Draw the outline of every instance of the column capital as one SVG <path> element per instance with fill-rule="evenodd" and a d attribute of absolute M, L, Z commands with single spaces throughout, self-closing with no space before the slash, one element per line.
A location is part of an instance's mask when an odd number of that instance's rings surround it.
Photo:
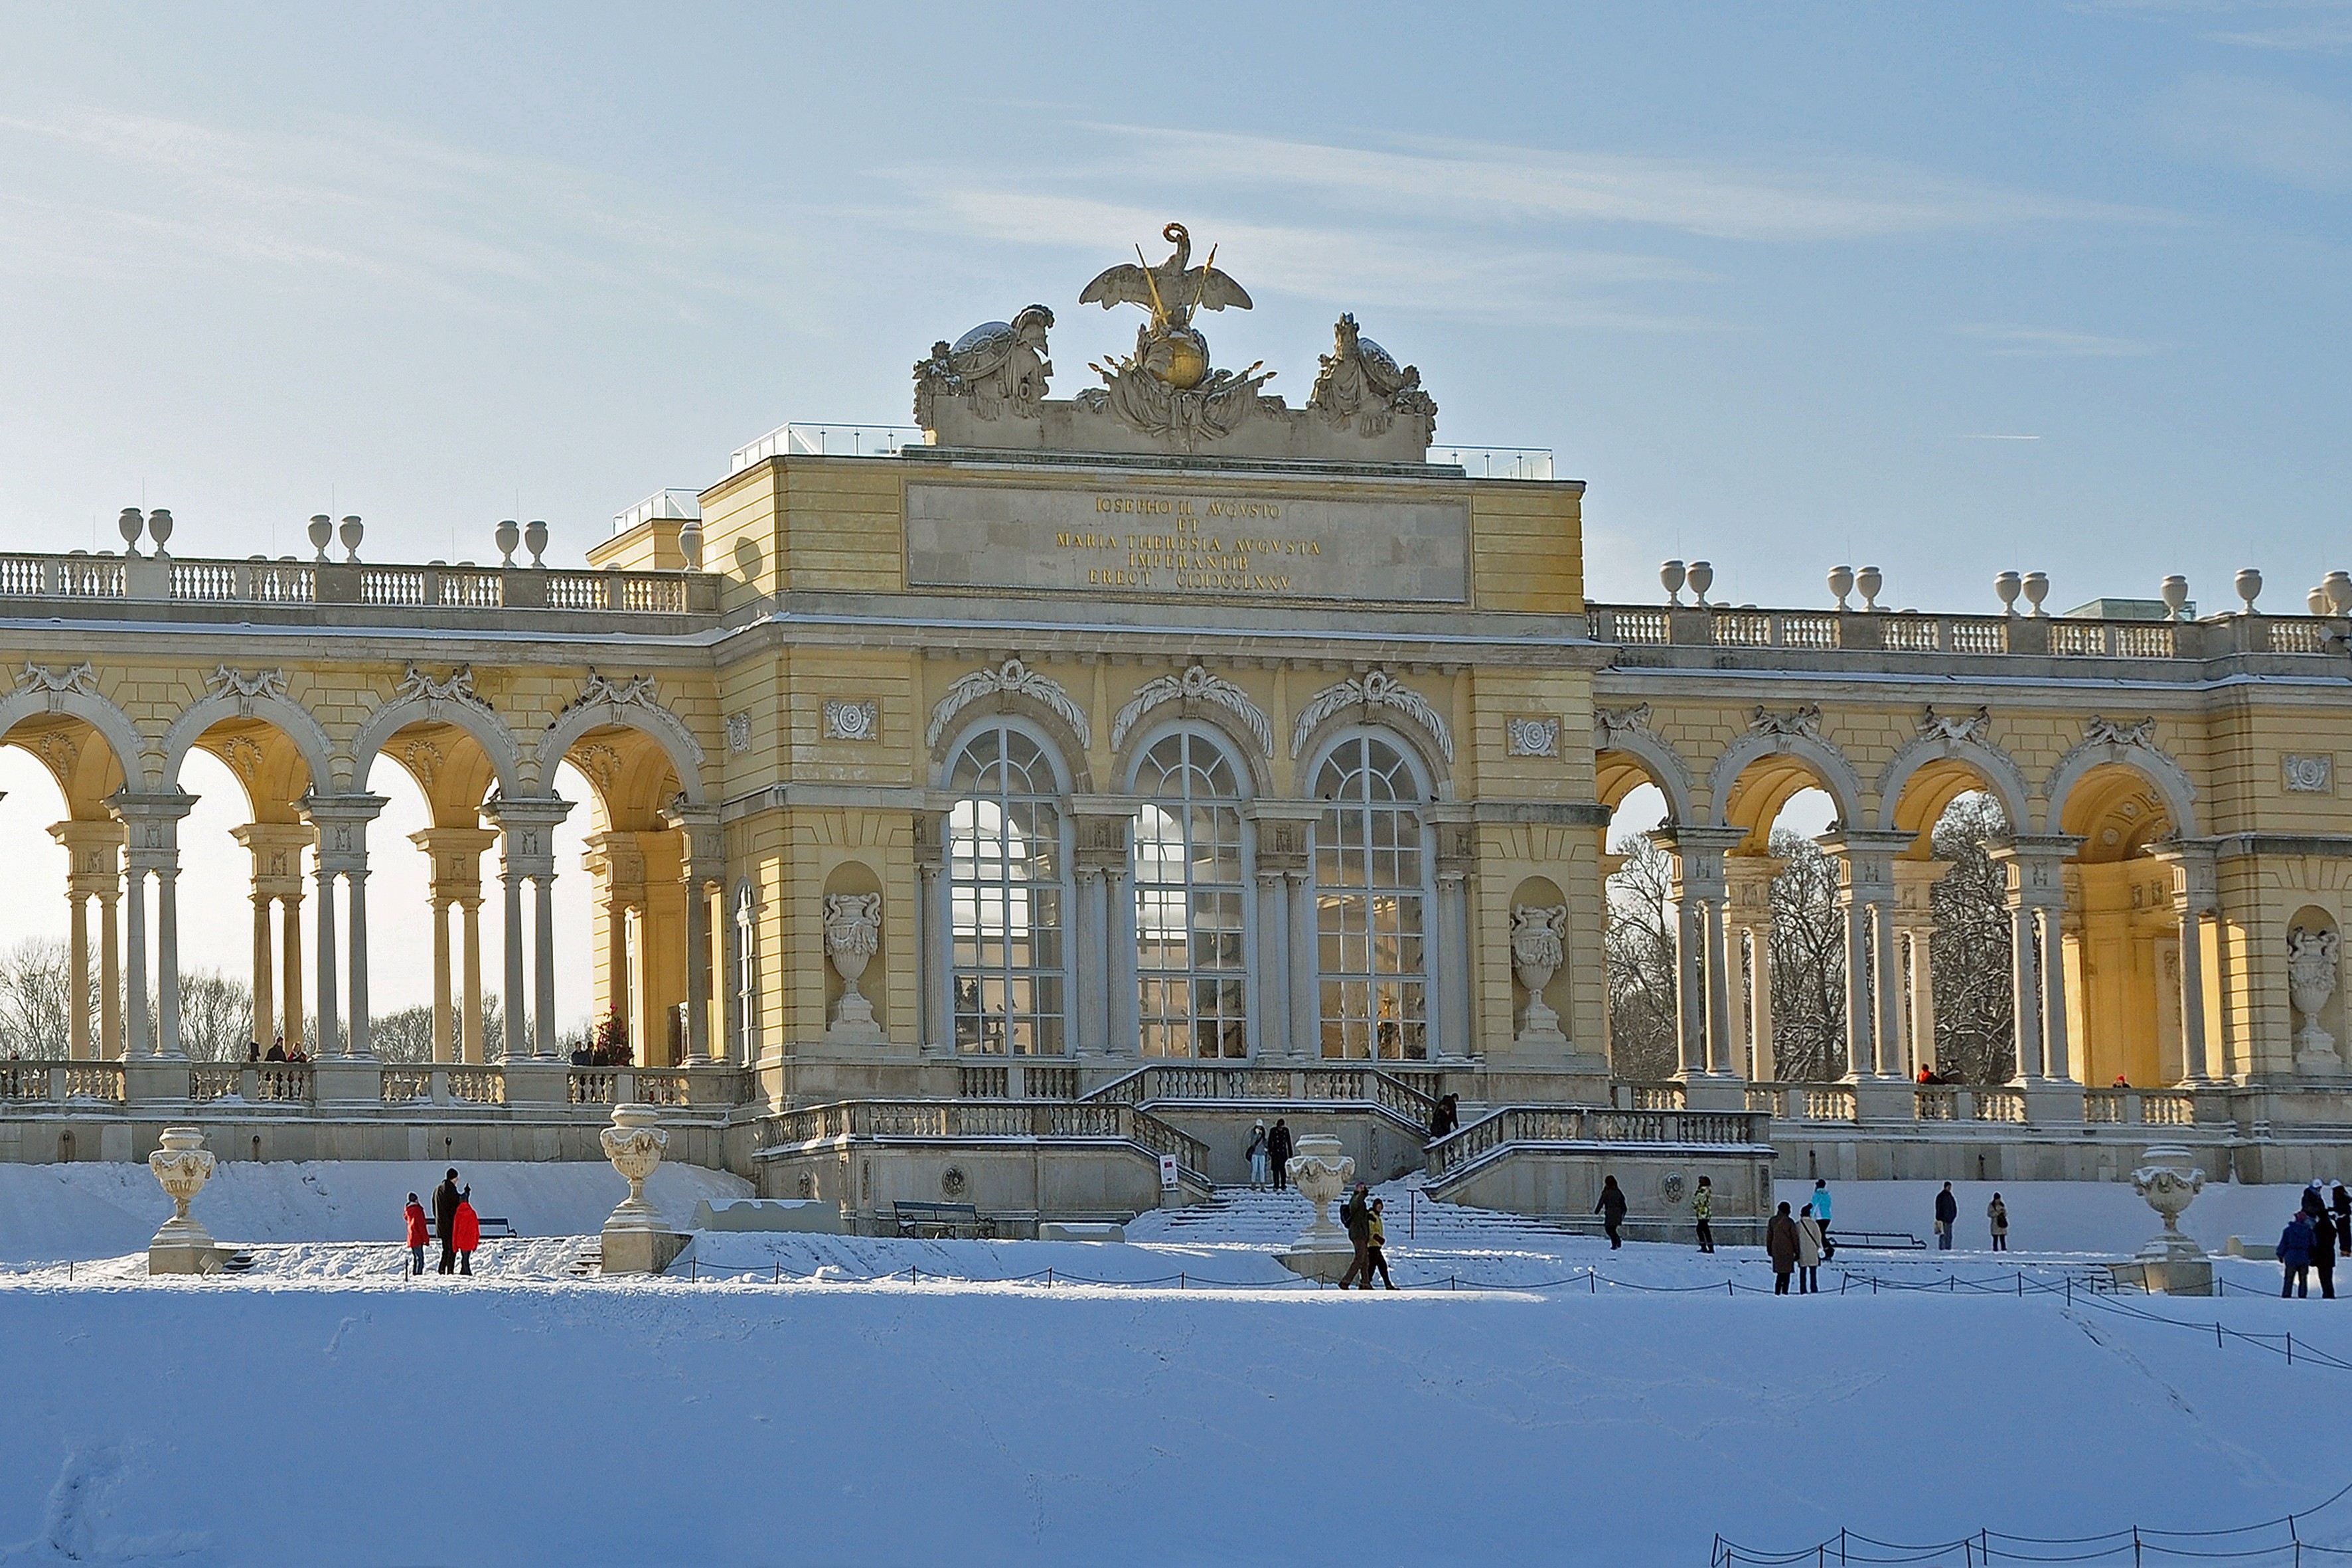
<path fill-rule="evenodd" d="M 366 827 L 389 802 L 386 797 L 362 794 L 321 796 L 313 792 L 308 793 L 296 804 L 307 821 L 318 831 L 317 868 L 321 872 L 364 872 L 366 863 Z"/>
<path fill-rule="evenodd" d="M 1253 825 L 1255 833 L 1255 863 L 1261 871 L 1286 873 L 1307 870 L 1312 827 L 1323 812 L 1323 802 L 1258 798 L 1240 803 L 1241 816 Z"/>
<path fill-rule="evenodd" d="M 408 835 L 409 841 L 427 856 L 430 866 L 430 895 L 435 902 L 453 902 L 470 898 L 478 904 L 481 895 L 480 857 L 498 842 L 498 832 L 478 826 L 433 826 Z"/>
<path fill-rule="evenodd" d="M 2064 868 L 2084 841 L 2079 835 L 2004 835 L 1987 840 L 1987 854 L 2008 871 L 2009 881 L 2006 900 L 2011 910 L 2027 908 L 2063 908 L 2066 900 Z"/>
<path fill-rule="evenodd" d="M 1769 926 L 1772 919 L 1771 883 L 1788 867 L 1785 858 L 1732 853 L 1725 856 L 1724 869 L 1731 921 L 1742 926 Z"/>
<path fill-rule="evenodd" d="M 47 831 L 69 854 L 69 895 L 109 897 L 120 886 L 121 853 L 127 836 L 123 822 L 111 819 L 73 819 L 51 825 Z"/>
<path fill-rule="evenodd" d="M 262 897 L 301 896 L 300 851 L 317 841 L 317 830 L 305 823 L 256 823 L 233 827 L 232 834 L 252 855 L 254 890 Z"/>
<path fill-rule="evenodd" d="M 689 883 L 714 884 L 723 881 L 725 867 L 723 839 L 719 808 L 714 805 L 693 805 L 679 797 L 662 808 L 662 818 L 685 837 L 686 844 L 682 879 Z"/>
<path fill-rule="evenodd" d="M 1895 897 L 1894 915 L 1897 927 L 1907 930 L 1931 928 L 1934 921 L 1932 889 L 1953 868 L 1954 861 L 1898 858 L 1891 863 Z"/>
<path fill-rule="evenodd" d="M 2220 842 L 2217 838 L 2175 838 L 2161 840 L 2147 848 L 2147 855 L 2170 868 L 2174 875 L 2174 907 L 2178 913 L 2201 915 L 2215 912 L 2219 904 L 2217 858 Z"/>
<path fill-rule="evenodd" d="M 553 796 L 515 797 L 498 795 L 481 806 L 481 815 L 496 825 L 500 836 L 501 874 L 509 882 L 528 879 L 551 878 L 556 875 L 551 830 L 567 817 L 574 803 Z"/>
<path fill-rule="evenodd" d="M 1906 831 L 1834 827 L 1815 839 L 1824 854 L 1835 863 L 1839 883 L 1836 899 L 1842 907 L 1856 902 L 1873 905 L 1893 903 L 1897 894 L 1894 862 L 1916 841 L 1916 834 Z"/>
<path fill-rule="evenodd" d="M 1678 900 L 1687 898 L 1724 900 L 1728 896 L 1726 862 L 1731 852 L 1752 835 L 1746 828 L 1672 824 L 1651 831 L 1649 837 L 1674 858 L 1672 896 Z"/>
<path fill-rule="evenodd" d="M 1128 797 L 1078 795 L 1071 798 L 1069 814 L 1074 831 L 1076 864 L 1080 868 L 1093 867 L 1106 870 L 1129 864 L 1129 837 L 1142 803 Z"/>
<path fill-rule="evenodd" d="M 173 793 L 132 794 L 126 788 L 106 798 L 105 805 L 125 829 L 129 869 L 140 872 L 176 868 L 176 832 L 178 822 L 186 816 L 197 802 L 195 795 Z"/>

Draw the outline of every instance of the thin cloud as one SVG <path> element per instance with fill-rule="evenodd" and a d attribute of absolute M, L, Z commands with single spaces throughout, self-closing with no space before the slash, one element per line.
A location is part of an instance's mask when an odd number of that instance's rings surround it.
<path fill-rule="evenodd" d="M 2249 77 L 2194 77 L 2165 99 L 2158 112 L 2159 125 L 2177 150 L 2195 161 L 2243 170 L 2275 182 L 2322 193 L 2352 189 L 2352 105 L 2329 98 Z"/>
<path fill-rule="evenodd" d="M 2132 339 L 2059 330 L 1994 324 L 1969 324 L 1951 328 L 1955 334 L 1985 342 L 1987 353 L 2003 357 L 2110 359 L 2148 357 L 2163 352 L 2160 344 Z"/>

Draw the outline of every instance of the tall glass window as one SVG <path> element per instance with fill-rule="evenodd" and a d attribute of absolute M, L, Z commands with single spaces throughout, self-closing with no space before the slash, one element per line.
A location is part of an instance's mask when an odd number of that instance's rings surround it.
<path fill-rule="evenodd" d="M 1003 723 L 974 733 L 958 758 L 950 783 L 959 797 L 949 816 L 954 1033 L 959 1051 L 987 1055 L 1058 1055 L 1064 1052 L 1063 855 L 1058 778 L 1053 763 L 1034 740 Z"/>
<path fill-rule="evenodd" d="M 1327 804 L 1315 829 L 1315 875 L 1318 917 L 1322 1057 L 1331 1059 L 1421 1060 L 1427 1057 L 1425 920 L 1428 899 L 1419 783 L 1404 757 L 1392 744 L 1367 735 L 1345 740 L 1323 763 L 1316 780 L 1316 795 Z"/>
<path fill-rule="evenodd" d="M 1244 916 L 1244 878 L 1238 784 L 1227 756 L 1205 738 L 1180 731 L 1153 744 L 1139 764 L 1134 792 L 1145 800 L 1138 815 L 1134 849 L 1141 1051 L 1145 1057 L 1238 1058 L 1247 1055 Z"/>

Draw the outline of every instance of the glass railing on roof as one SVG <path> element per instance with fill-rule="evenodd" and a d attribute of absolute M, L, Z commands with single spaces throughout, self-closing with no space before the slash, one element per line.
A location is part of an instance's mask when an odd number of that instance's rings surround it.
<path fill-rule="evenodd" d="M 730 473 L 738 472 L 771 457 L 800 455 L 867 457 L 896 456 L 903 447 L 925 445 L 925 435 L 919 428 L 871 425 L 825 425 L 786 423 L 731 454 Z"/>
<path fill-rule="evenodd" d="M 1553 452 L 1549 448 L 1502 447 L 1431 447 L 1426 458 L 1429 463 L 1460 466 L 1470 479 L 1550 480 L 1554 478 Z"/>

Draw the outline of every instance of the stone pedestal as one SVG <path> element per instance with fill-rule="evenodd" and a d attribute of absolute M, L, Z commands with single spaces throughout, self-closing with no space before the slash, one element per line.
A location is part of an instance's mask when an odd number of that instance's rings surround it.
<path fill-rule="evenodd" d="M 168 1127 L 160 1135 L 163 1146 L 148 1157 L 151 1169 L 174 1205 L 174 1213 L 150 1241 L 149 1262 L 150 1275 L 210 1274 L 219 1270 L 224 1253 L 202 1225 L 191 1216 L 190 1205 L 214 1171 L 215 1156 L 203 1148 L 204 1132 L 194 1127 Z"/>
<path fill-rule="evenodd" d="M 383 1075 L 381 1063 L 376 1060 L 340 1058 L 316 1060 L 312 1065 L 315 1102 L 320 1105 L 378 1105 L 382 1102 Z"/>
<path fill-rule="evenodd" d="M 503 1067 L 506 1102 L 510 1105 L 526 1104 L 562 1105 L 569 1102 L 569 1064 L 560 1060 L 509 1059 Z"/>
<path fill-rule="evenodd" d="M 1694 1073 L 1685 1077 L 1685 1106 L 1691 1110 L 1717 1111 L 1744 1111 L 1746 1108 L 1747 1081 L 1735 1074 Z"/>
<path fill-rule="evenodd" d="M 667 1134 L 657 1127 L 658 1112 L 654 1106 L 622 1103 L 612 1108 L 612 1126 L 602 1133 L 601 1142 L 610 1162 L 629 1184 L 628 1194 L 606 1220 L 602 1231 L 604 1274 L 661 1273 L 683 1248 L 686 1239 L 675 1234 L 658 1211 L 644 1196 L 644 1184 L 660 1163 L 667 1147 Z"/>
<path fill-rule="evenodd" d="M 1310 1227 L 1276 1258 L 1297 1275 L 1328 1283 L 1338 1283 L 1346 1274 L 1353 1259 L 1354 1247 L 1342 1227 L 1329 1216 L 1328 1206 L 1346 1191 L 1355 1173 L 1355 1161 L 1340 1152 L 1341 1142 L 1335 1134 L 1299 1135 L 1286 1168 L 1292 1185 L 1314 1205 L 1315 1216 Z"/>
<path fill-rule="evenodd" d="M 2084 1087 L 2075 1081 L 2053 1079 L 2028 1079 L 2022 1086 L 2026 1123 L 2037 1127 L 2080 1125 L 2084 1120 Z"/>
<path fill-rule="evenodd" d="M 1909 1124 L 1915 1121 L 1916 1098 L 1915 1086 L 1905 1079 L 1873 1076 L 1853 1080 L 1857 1121 L 1865 1122 L 1896 1122 Z M 2079 1095 L 2076 1104 L 2078 1121 L 2080 1109 Z"/>

